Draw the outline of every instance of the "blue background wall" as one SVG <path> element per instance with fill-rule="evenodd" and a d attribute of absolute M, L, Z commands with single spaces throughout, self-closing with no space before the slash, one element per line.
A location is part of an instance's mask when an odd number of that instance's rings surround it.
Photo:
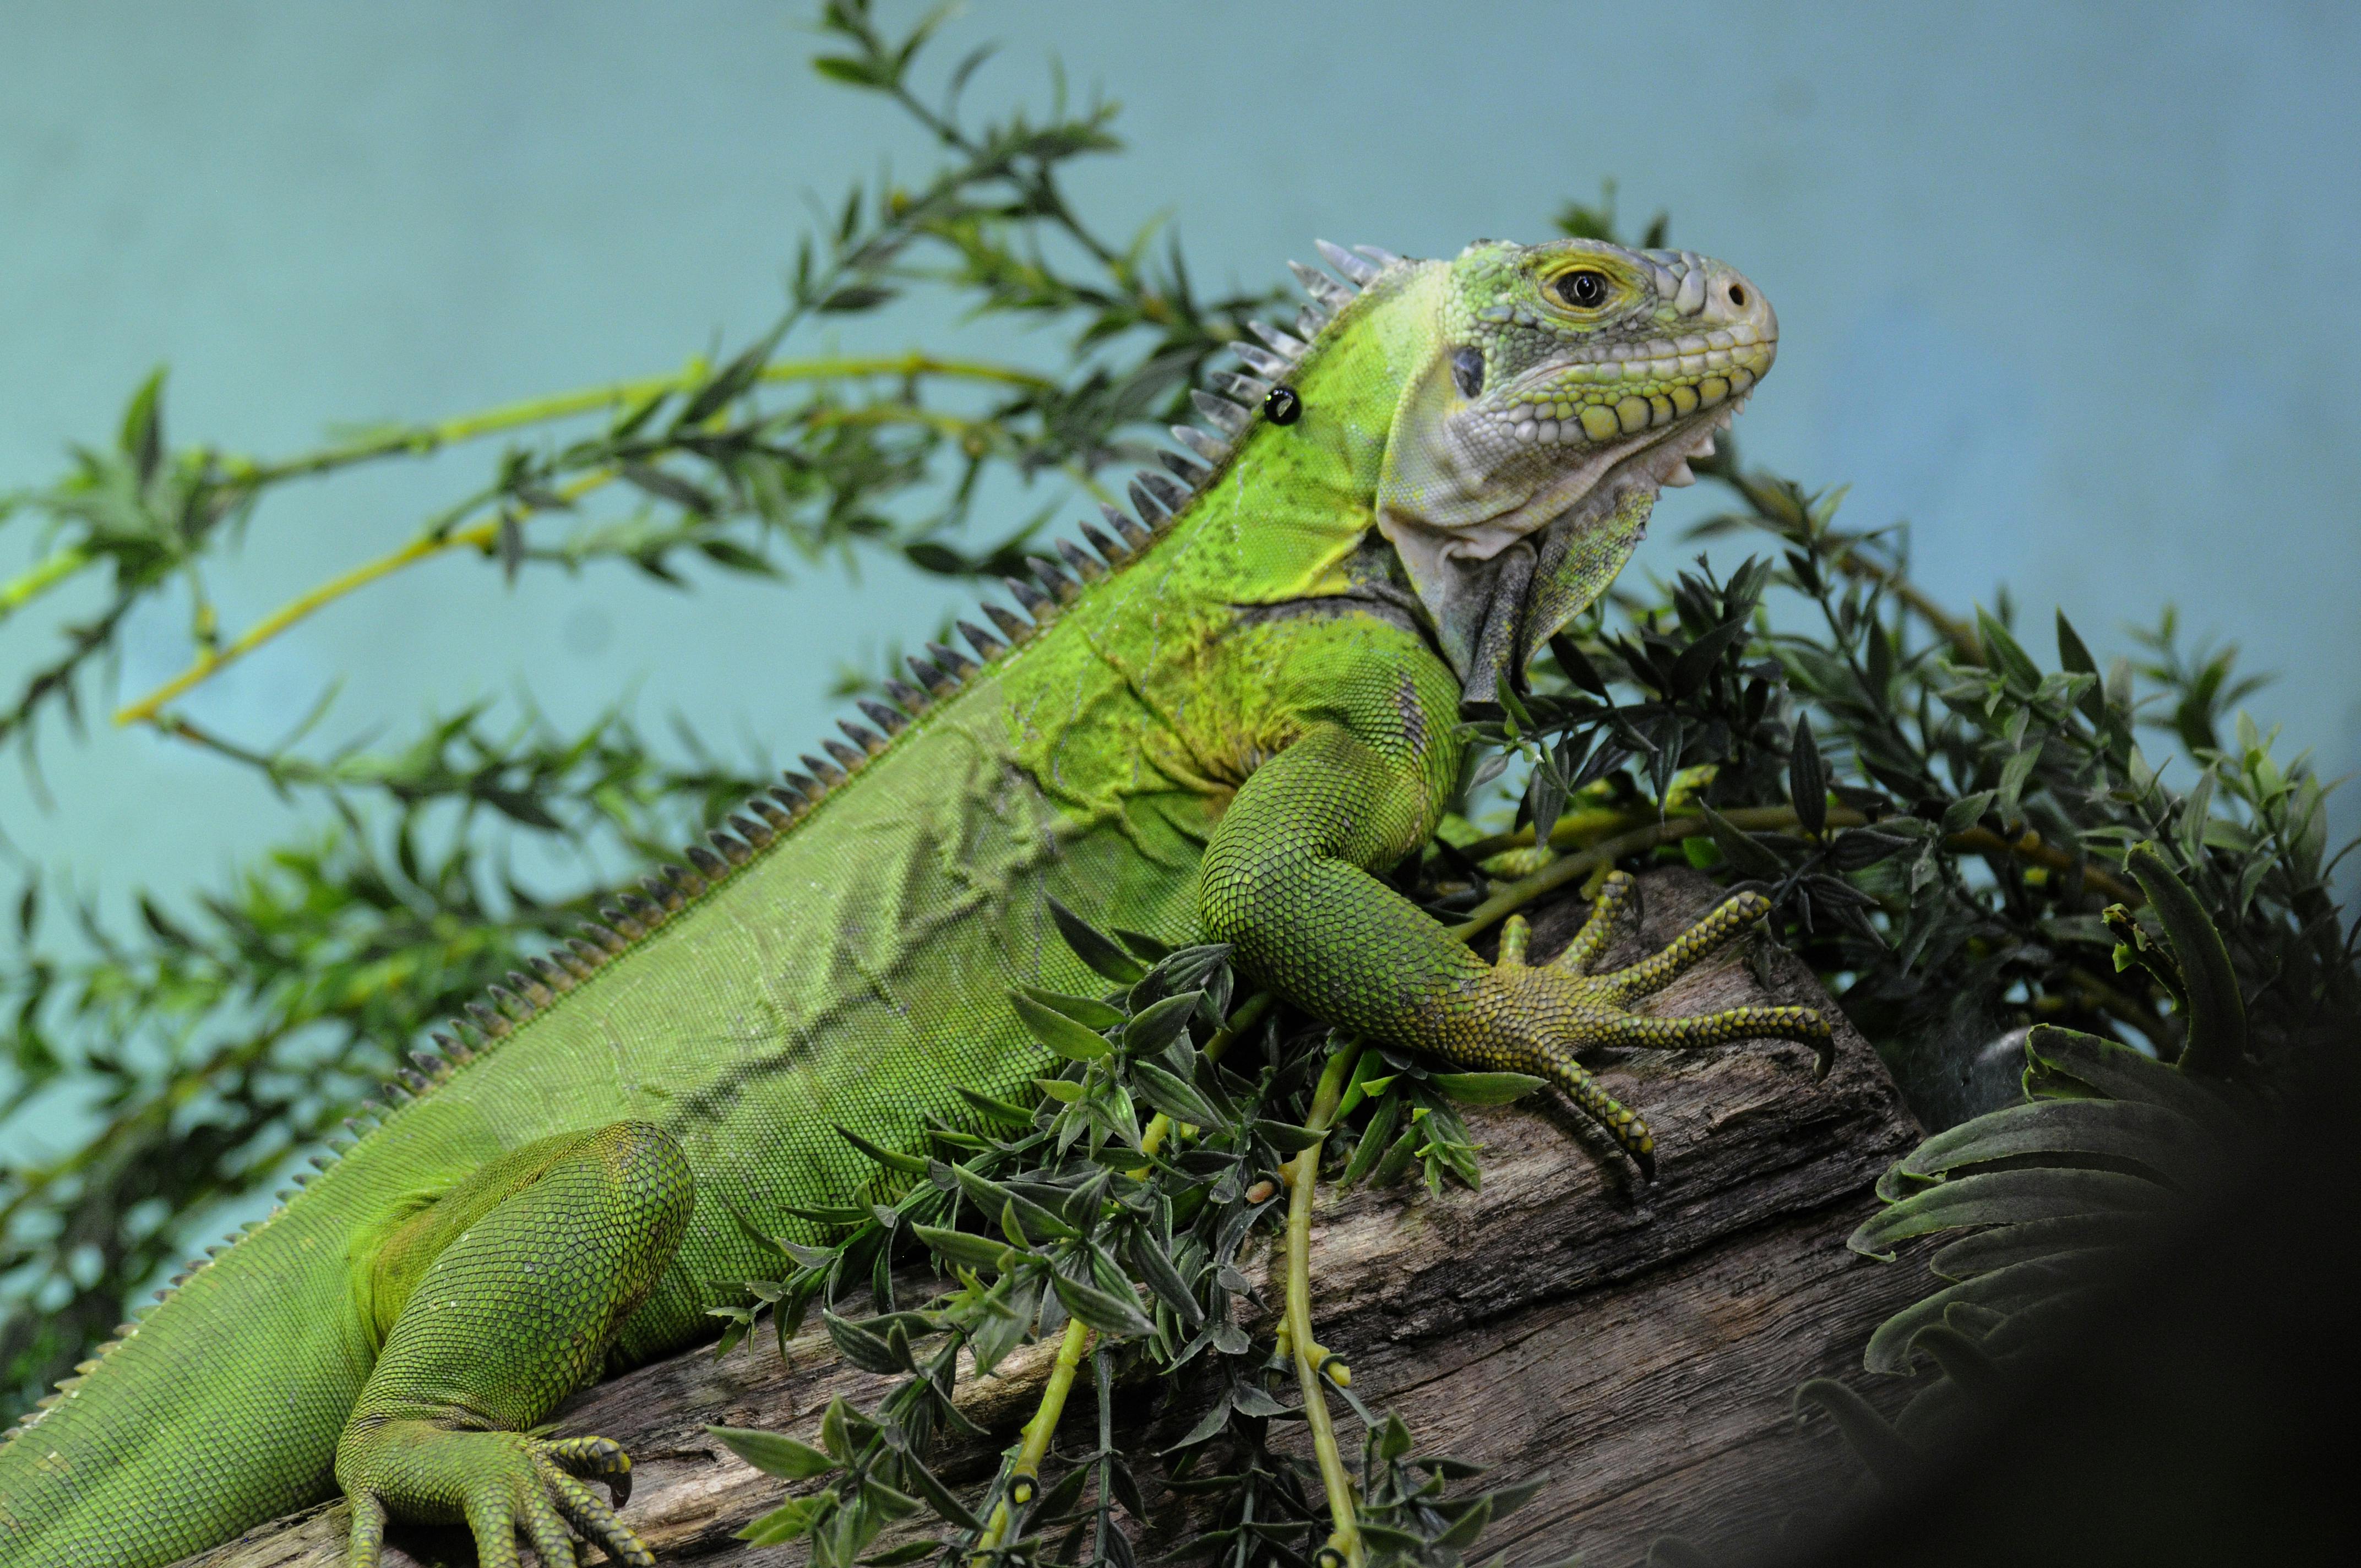
<path fill-rule="evenodd" d="M 2061 602 L 2104 655 L 2167 600 L 2284 678 L 2252 705 L 2337 774 L 2361 768 L 2361 382 L 2351 365 L 2361 292 L 2361 10 L 2328 5 L 1620 5 L 1469 4 L 1105 5 L 974 5 L 952 36 L 1008 45 L 971 92 L 980 104 L 1040 94 L 1046 56 L 1123 101 L 1131 153 L 1079 181 L 1090 208 L 1118 231 L 1163 211 L 1177 219 L 1202 279 L 1262 284 L 1316 235 L 1433 255 L 1478 235 L 1538 236 L 1561 200 L 1619 178 L 1628 217 L 1670 208 L 1675 241 L 1737 261 L 1774 300 L 1784 326 L 1781 367 L 1740 428 L 1749 455 L 1813 483 L 1852 482 L 1850 521 L 1910 521 L 1927 585 L 1960 607 L 2008 582 L 2037 630 Z M 930 154 L 882 107 L 816 79 L 801 7 L 769 4 L 291 5 L 11 5 L 0 35 L 0 489 L 51 477 L 68 440 L 102 440 L 146 369 L 169 360 L 174 435 L 267 454 L 311 444 L 326 421 L 428 416 L 674 365 L 768 323 L 809 192 L 831 198 L 886 153 L 915 174 Z M 204 690 L 190 711 L 240 740 L 269 742 L 340 672 L 350 676 L 326 732 L 531 686 L 566 721 L 634 692 L 638 712 L 796 750 L 825 722 L 836 661 L 930 627 L 961 588 L 873 567 L 857 598 L 823 570 L 796 599 L 730 584 L 667 598 L 615 571 L 508 590 L 477 563 L 447 559 L 337 607 Z M 188 890 L 301 824 L 244 773 L 137 732 L 46 741 L 53 812 L 0 769 L 0 827 L 19 850 L 92 885 Z M 292 492 L 264 510 L 236 577 L 217 585 L 230 627 L 394 543 L 481 470 L 481 454 Z M 120 689 L 142 691 L 185 660 L 178 609 L 139 624 Z M 95 602 L 70 595 L 0 630 L 0 667 L 18 667 L 44 648 L 44 629 Z M 22 523 L 0 536 L 0 575 L 33 558 Z M 1669 570 L 1685 552 L 1660 527 L 1642 565 Z M 925 328 L 906 322 L 871 338 L 896 348 Z"/>

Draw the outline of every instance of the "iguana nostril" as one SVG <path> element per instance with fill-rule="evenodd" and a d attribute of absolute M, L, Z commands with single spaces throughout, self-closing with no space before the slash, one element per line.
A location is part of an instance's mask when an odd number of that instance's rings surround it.
<path fill-rule="evenodd" d="M 1733 283 L 1729 286 L 1729 301 L 1734 306 L 1743 308 L 1747 302 L 1746 290 L 1741 285 Z"/>

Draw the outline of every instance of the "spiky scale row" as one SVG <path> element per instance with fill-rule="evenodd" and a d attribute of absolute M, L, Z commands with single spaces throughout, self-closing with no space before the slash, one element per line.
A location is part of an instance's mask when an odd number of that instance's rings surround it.
<path fill-rule="evenodd" d="M 1115 538 L 1085 523 L 1080 532 L 1099 558 L 1065 541 L 1056 546 L 1064 565 L 1037 556 L 1027 562 L 1042 587 L 1014 577 L 1005 580 L 1026 617 L 987 601 L 982 608 L 1001 636 L 964 620 L 955 624 L 982 665 L 937 642 L 908 661 L 923 690 L 895 680 L 885 684 L 895 707 L 863 699 L 857 705 L 883 733 L 844 720 L 840 726 L 861 750 L 828 739 L 820 744 L 839 766 L 809 755 L 727 822 L 729 829 L 685 850 L 692 870 L 664 866 L 643 881 L 644 894 L 622 891 L 573 938 L 487 989 L 494 1005 L 474 1001 L 431 1037 L 434 1050 L 419 1050 L 328 1141 L 330 1152 L 310 1157 L 322 1173 L 404 1101 L 425 1092 L 513 1034 L 553 1001 L 591 978 L 799 821 L 932 705 L 949 697 L 1013 648 L 1026 644 L 1057 607 L 1146 551 L 1224 461 L 1272 391 L 1290 374 L 1318 332 L 1368 282 L 1400 258 L 1370 247 L 1349 252 L 1318 240 L 1320 253 L 1347 282 L 1290 262 L 1312 301 L 1299 317 L 1296 334 L 1255 320 L 1247 327 L 1267 347 L 1242 341 L 1231 346 L 1252 375 L 1219 371 L 1211 378 L 1225 396 L 1193 391 L 1191 401 L 1214 430 L 1176 425 L 1172 433 L 1190 452 L 1158 455 L 1171 475 L 1141 469 L 1127 487 L 1136 517 L 1109 503 L 1101 508 Z M 139 1332 L 128 1321 L 0 1439 L 8 1443 L 73 1394 L 105 1358 Z M 226 1243 L 211 1247 L 156 1296 L 161 1302 L 228 1249 Z M 234 1231 L 230 1242 L 258 1233 L 280 1211 Z M 276 1194 L 282 1207 L 293 1191 Z"/>

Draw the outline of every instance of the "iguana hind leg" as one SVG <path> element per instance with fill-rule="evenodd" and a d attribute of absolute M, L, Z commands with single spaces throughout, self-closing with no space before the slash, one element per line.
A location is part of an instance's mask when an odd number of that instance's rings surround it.
<path fill-rule="evenodd" d="M 620 1446 L 603 1438 L 545 1440 L 527 1435 L 565 1397 L 597 1375 L 610 1342 L 672 1260 L 694 1207 L 693 1176 L 678 1144 L 662 1128 L 629 1122 L 514 1150 L 394 1232 L 368 1265 L 379 1310 L 394 1310 L 383 1346 L 337 1449 L 335 1476 L 353 1504 L 353 1568 L 375 1568 L 387 1515 L 469 1527 L 484 1568 L 516 1565 L 520 1533 L 531 1541 L 544 1568 L 576 1568 L 570 1526 L 621 1563 L 651 1565 L 653 1557 L 577 1477 L 607 1478 L 619 1506 L 628 1493 L 629 1462 Z"/>

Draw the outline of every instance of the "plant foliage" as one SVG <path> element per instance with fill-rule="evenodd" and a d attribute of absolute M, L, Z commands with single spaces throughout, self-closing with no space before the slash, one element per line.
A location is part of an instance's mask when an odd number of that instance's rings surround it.
<path fill-rule="evenodd" d="M 456 1006 L 589 915 L 596 899 L 760 784 L 692 734 L 661 743 L 616 713 L 576 733 L 475 707 L 364 745 L 318 744 L 319 713 L 269 748 L 211 733 L 180 709 L 182 694 L 296 621 L 414 563 L 455 553 L 506 576 L 620 565 L 658 592 L 691 592 L 714 573 L 780 583 L 881 551 L 945 576 L 995 575 L 1110 465 L 1131 465 L 1268 293 L 1206 296 L 1159 227 L 1111 237 L 1074 208 L 1064 181 L 1076 160 L 1119 151 L 1105 103 L 975 116 L 961 103 L 988 50 L 934 70 L 935 14 L 896 36 L 860 0 L 829 0 L 819 73 L 917 122 L 941 150 L 929 178 L 865 181 L 814 221 L 774 324 L 717 361 L 430 423 L 382 426 L 279 459 L 170 443 L 161 372 L 55 482 L 0 497 L 0 529 L 32 537 L 32 565 L 0 585 L 0 626 L 41 644 L 0 695 L 0 735 L 23 748 L 80 722 L 136 609 L 166 597 L 191 606 L 189 672 L 124 712 L 315 809 L 323 827 L 185 901 L 138 894 L 129 930 L 26 873 L 1 981 L 9 1066 L 0 1117 L 86 1112 L 93 1130 L 63 1155 L 11 1154 L 0 1177 L 0 1394 L 19 1409 L 75 1362 L 190 1245 L 204 1215 L 264 1190 Z M 2203 1146 L 2207 1118 L 2119 1087 L 2203 1076 L 2249 1092 L 2361 1010 L 2354 947 L 2331 899 L 2323 780 L 2235 708 L 2255 688 L 2225 652 L 2187 648 L 2171 616 L 2105 672 L 2061 616 L 2051 662 L 2030 651 L 2004 604 L 1960 620 L 1913 585 L 1902 535 L 1839 526 L 1840 497 L 1742 466 L 1728 447 L 1699 469 L 1731 502 L 1703 532 L 1762 541 L 1768 555 L 1618 593 L 1556 641 L 1529 691 L 1481 722 L 1466 803 L 1400 885 L 1470 933 L 1533 898 L 1623 866 L 1682 861 L 1771 894 L 1781 927 L 1938 1124 L 1997 1104 L 1984 1045 L 2032 1025 L 2036 1060 L 2081 1089 L 1962 1126 L 1893 1179 L 1898 1224 L 1948 1223 L 1985 1162 L 2070 1155 L 2044 1181 L 2155 1175 L 2122 1139 Z M 1129 1563 L 1146 1466 L 1183 1499 L 1211 1560 L 1318 1562 L 1327 1532 L 1316 1475 L 1269 1439 L 1290 1419 L 1289 1358 L 1242 1326 L 1273 1305 L 1242 1263 L 1285 1207 L 1279 1172 L 1304 1153 L 1343 1182 L 1481 1179 L 1459 1103 L 1505 1101 L 1534 1086 L 1516 1074 L 1446 1074 L 1234 995 L 1220 949 L 1166 950 L 1069 921 L 1066 937 L 1111 989 L 1015 1003 L 1061 1063 L 1032 1106 L 979 1102 L 989 1135 L 939 1129 L 926 1155 L 869 1148 L 891 1200 L 827 1210 L 830 1245 L 778 1245 L 781 1268 L 719 1324 L 726 1348 L 769 1317 L 781 1342 L 814 1311 L 844 1359 L 896 1381 L 873 1409 L 831 1406 L 813 1443 L 733 1430 L 723 1440 L 802 1490 L 755 1529 L 835 1563 L 934 1554 Z M 221 627 L 207 587 L 292 484 L 464 446 L 487 452 L 478 477 L 402 545 L 240 632 Z M 1005 1463 L 979 1500 L 928 1470 L 929 1441 L 968 1424 L 953 1395 L 959 1356 L 988 1368 L 1073 1325 L 1099 1421 L 1091 1451 Z M 1362 1422 L 1360 1530 L 1377 1561 L 1451 1564 L 1521 1493 L 1454 1489 L 1468 1477 L 1329 1374 L 1321 1387 Z M 805 351 L 833 321 L 941 303 L 1041 328 L 1027 362 L 917 353 L 865 360 Z M 1117 1389 L 1139 1376 L 1186 1376 L 1215 1394 L 1159 1464 L 1118 1416 Z M 1997 1297 L 1995 1261 L 1896 1333 L 1939 1355 Z M 1032 521 L 974 537 L 977 496 L 995 474 L 1057 492 Z M 1613 192 L 1564 209 L 1566 233 L 1614 234 Z M 555 892 L 512 869 L 555 850 L 582 871 Z M 69 584 L 96 600 L 78 620 L 42 619 Z M 895 1268 L 921 1259 L 939 1279 L 904 1301 Z M 2187 946 L 2191 909 L 2215 938 L 2201 965 Z M 2051 1218 L 2109 1234 L 2105 1206 Z M 1952 1245 L 1999 1258 L 2008 1229 Z M 2125 856 L 2142 843 L 2180 902 Z M 2103 1082 L 2075 1069 L 2138 1061 Z"/>

